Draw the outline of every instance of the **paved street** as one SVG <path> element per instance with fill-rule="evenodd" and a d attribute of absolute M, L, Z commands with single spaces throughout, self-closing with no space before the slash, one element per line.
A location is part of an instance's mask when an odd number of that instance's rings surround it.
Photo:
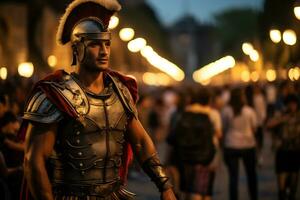
<path fill-rule="evenodd" d="M 274 163 L 274 155 L 271 150 L 271 142 L 269 134 L 265 134 L 266 137 L 263 152 L 263 162 L 262 166 L 258 167 L 259 200 L 277 200 L 276 176 L 275 175 L 273 161 Z M 154 185 L 150 182 L 148 178 L 143 175 L 133 174 L 129 181 L 128 186 L 129 190 L 135 192 L 138 200 L 159 200 L 159 195 Z M 228 200 L 228 179 L 227 170 L 223 163 L 218 168 L 215 182 L 214 193 L 214 200 Z M 239 194 L 240 200 L 249 200 L 247 186 L 247 180 L 244 174 L 244 170 L 240 162 Z M 297 199 L 300 200 L 300 184 L 299 182 L 298 187 Z"/>

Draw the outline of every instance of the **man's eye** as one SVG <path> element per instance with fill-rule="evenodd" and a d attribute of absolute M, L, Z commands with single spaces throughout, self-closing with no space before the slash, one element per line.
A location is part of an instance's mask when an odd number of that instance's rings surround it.
<path fill-rule="evenodd" d="M 110 46 L 111 44 L 110 40 L 109 42 L 106 42 L 105 44 L 106 46 Z"/>
<path fill-rule="evenodd" d="M 98 46 L 97 44 L 93 43 L 89 44 L 89 46 L 93 48 L 94 48 Z"/>

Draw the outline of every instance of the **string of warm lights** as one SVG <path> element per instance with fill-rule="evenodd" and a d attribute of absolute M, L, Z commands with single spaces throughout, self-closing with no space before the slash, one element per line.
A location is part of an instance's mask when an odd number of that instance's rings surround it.
<path fill-rule="evenodd" d="M 286 45 L 292 46 L 296 44 L 297 40 L 297 36 L 295 31 L 291 29 L 289 29 L 285 30 L 281 35 L 281 31 L 277 29 L 271 29 L 269 32 L 269 34 L 271 41 L 275 43 L 279 43 L 282 39 Z"/>
<path fill-rule="evenodd" d="M 196 82 L 203 83 L 215 76 L 235 66 L 235 59 L 231 56 L 226 56 L 222 58 L 203 67 L 193 73 L 193 78 Z"/>
<path fill-rule="evenodd" d="M 135 38 L 134 40 L 135 33 L 134 29 L 127 27 L 126 28 L 122 28 L 119 33 L 119 35 L 122 41 L 127 42 L 128 42 L 127 46 L 129 50 L 130 51 L 134 53 L 140 52 L 143 57 L 154 67 L 167 74 L 175 80 L 177 81 L 181 81 L 184 79 L 185 75 L 183 71 L 178 66 L 166 59 L 162 57 L 156 52 L 155 52 L 151 46 L 147 45 L 147 41 L 143 38 Z M 115 16 L 111 19 L 110 24 L 120 20 L 118 20 L 114 19 L 117 18 Z M 114 26 L 111 26 L 111 29 L 116 27 L 118 26 L 114 24 Z M 161 74 L 157 74 L 157 77 L 161 77 Z M 145 79 L 148 80 L 150 79 Z"/>
<path fill-rule="evenodd" d="M 245 42 L 247 43 L 243 43 L 242 45 L 242 49 L 244 53 L 244 54 L 248 55 L 253 62 L 257 62 L 259 59 L 259 54 L 257 50 L 255 50 L 252 44 Z"/>
<path fill-rule="evenodd" d="M 149 85 L 159 86 L 163 85 L 161 86 L 166 86 L 170 84 L 171 82 L 171 78 L 167 75 L 164 73 L 155 73 L 147 72 L 143 74 L 143 82 Z"/>

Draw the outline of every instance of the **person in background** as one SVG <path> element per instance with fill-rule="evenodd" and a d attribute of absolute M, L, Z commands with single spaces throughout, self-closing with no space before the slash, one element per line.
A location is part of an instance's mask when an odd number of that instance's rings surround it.
<path fill-rule="evenodd" d="M 8 100 L 8 96 L 3 94 L 0 94 L 0 116 L 1 118 L 4 114 L 4 113 L 8 111 L 9 107 Z"/>
<path fill-rule="evenodd" d="M 144 128 L 147 132 L 150 132 L 149 125 L 149 118 L 150 112 L 153 106 L 153 100 L 151 96 L 147 94 L 146 95 L 140 96 L 139 101 L 138 99 L 137 107 L 139 119 Z"/>
<path fill-rule="evenodd" d="M 214 159 L 216 148 L 214 142 L 214 138 L 218 136 L 212 119 L 214 115 L 209 105 L 211 97 L 209 91 L 205 88 L 195 91 L 195 93 L 191 99 L 192 101 L 183 109 L 181 113 L 178 113 L 176 118 L 168 140 L 169 142 L 174 148 L 180 175 L 180 188 L 182 192 L 184 192 L 186 200 L 209 200 L 212 198 L 213 186 L 215 175 L 215 169 L 210 167 L 210 164 Z"/>
<path fill-rule="evenodd" d="M 24 143 L 20 141 L 17 137 L 17 133 L 19 129 L 20 125 L 18 120 L 16 116 L 11 112 L 6 112 L 0 119 L 0 135 L 1 151 L 5 164 L 7 167 L 6 173 L 8 175 L 6 181 L 8 185 L 11 195 L 12 199 L 18 199 L 20 195 L 20 192 L 23 174 L 21 173 L 23 168 Z M 3 167 L 4 170 L 6 167 Z"/>
<path fill-rule="evenodd" d="M 244 165 L 247 177 L 248 183 L 248 188 L 251 200 L 257 200 L 258 196 L 257 176 L 256 167 L 256 146 L 255 133 L 257 125 L 257 120 L 255 112 L 251 107 L 247 106 L 246 97 L 243 89 L 237 88 L 232 90 L 229 105 L 225 108 L 223 113 L 224 115 L 224 158 L 229 174 L 229 200 L 238 200 L 238 184 L 239 162 L 240 158 Z"/>
<path fill-rule="evenodd" d="M 278 185 L 278 200 L 296 200 L 296 196 L 298 180 L 298 176 L 300 167 L 300 121 L 299 100 L 296 94 L 288 94 L 285 99 L 285 104 L 286 110 L 280 114 L 270 119 L 266 125 L 270 128 L 275 128 L 279 130 L 278 132 L 279 134 L 275 136 L 276 144 L 275 166 L 276 170 Z"/>
<path fill-rule="evenodd" d="M 257 119 L 257 127 L 255 135 L 257 147 L 258 164 L 260 167 L 263 163 L 263 158 L 261 152 L 263 147 L 264 139 L 264 126 L 267 115 L 267 107 L 266 103 L 265 98 L 259 85 L 257 84 L 252 84 L 254 85 L 250 85 L 247 87 L 248 91 L 247 90 L 248 96 L 247 101 L 248 105 L 254 109 Z"/>
<path fill-rule="evenodd" d="M 0 145 L 0 199 L 7 200 L 17 200 L 19 196 L 16 195 L 20 194 L 16 191 L 11 191 L 7 182 L 12 177 L 10 176 L 14 176 L 17 174 L 21 174 L 23 171 L 23 167 L 21 166 L 11 168 L 7 167 L 4 156 L 3 155 L 1 151 L 1 143 Z M 12 193 L 14 196 L 14 198 L 12 198 Z"/>

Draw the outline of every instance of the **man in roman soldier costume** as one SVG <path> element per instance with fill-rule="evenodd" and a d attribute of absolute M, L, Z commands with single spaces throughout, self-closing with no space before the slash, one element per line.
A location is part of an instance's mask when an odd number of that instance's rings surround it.
<path fill-rule="evenodd" d="M 116 0 L 74 0 L 67 9 L 59 24 L 57 38 L 60 44 L 71 43 L 73 54 L 73 63 L 76 67 L 75 71 L 70 74 L 62 70 L 57 71 L 36 83 L 27 103 L 23 119 L 24 119 L 20 133 L 21 137 L 25 138 L 25 183 L 22 198 L 27 199 L 47 200 L 58 199 L 73 200 L 77 199 L 104 200 L 119 200 L 134 199 L 135 195 L 125 189 L 125 180 L 129 162 L 132 156 L 132 150 L 143 169 L 156 185 L 161 193 L 161 199 L 166 200 L 176 199 L 156 153 L 155 147 L 139 121 L 135 105 L 137 98 L 137 89 L 136 80 L 109 69 L 109 63 L 111 35 L 108 29 L 109 19 L 116 11 L 120 10 L 120 6 Z"/>

